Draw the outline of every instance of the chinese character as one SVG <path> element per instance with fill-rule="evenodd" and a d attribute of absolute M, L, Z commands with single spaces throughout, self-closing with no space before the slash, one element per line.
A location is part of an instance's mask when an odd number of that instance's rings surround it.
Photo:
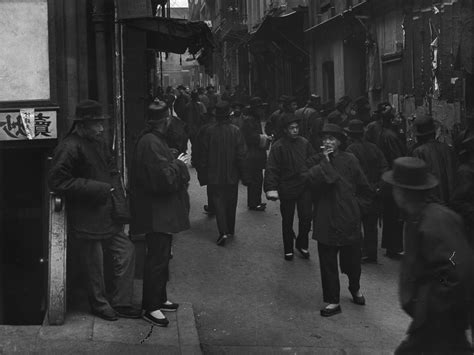
<path fill-rule="evenodd" d="M 48 137 L 52 136 L 50 134 L 49 127 L 51 124 L 51 122 L 47 121 L 50 117 L 51 116 L 45 116 L 41 113 L 40 112 L 35 120 L 35 136 L 36 138 L 39 134 L 40 135 Z"/>
<path fill-rule="evenodd" d="M 21 116 L 19 114 L 16 118 L 16 121 L 12 120 L 12 119 L 11 115 L 7 115 L 6 118 L 6 122 L 0 122 L 0 127 L 3 127 L 4 132 L 9 136 L 16 139 L 21 135 L 26 136 L 26 132 L 21 120 Z M 14 132 L 15 130 L 16 128 L 16 132 Z"/>

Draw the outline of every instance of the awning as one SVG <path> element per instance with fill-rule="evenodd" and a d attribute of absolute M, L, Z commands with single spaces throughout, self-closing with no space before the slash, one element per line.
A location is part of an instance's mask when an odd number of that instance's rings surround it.
<path fill-rule="evenodd" d="M 190 54 L 195 54 L 201 51 L 212 51 L 215 46 L 212 32 L 208 26 L 202 21 L 198 21 L 194 22 L 181 19 L 166 18 L 160 17 L 149 17 L 145 18 L 123 19 L 121 22 L 128 27 L 148 32 L 147 33 L 147 44 L 148 48 L 155 49 L 159 51 L 183 54 L 188 50 Z"/>
<path fill-rule="evenodd" d="M 363 15 L 362 11 L 367 8 L 368 0 L 366 0 L 336 15 L 305 30 L 303 31 L 305 32 L 309 32 L 314 30 L 318 30 L 322 28 L 327 26 L 329 24 L 335 25 L 339 24 L 340 21 L 349 16 L 354 16 Z"/>
<path fill-rule="evenodd" d="M 272 41 L 280 41 L 288 44 L 298 52 L 302 53 L 309 56 L 309 53 L 304 49 L 303 32 L 304 20 L 308 10 L 305 8 L 302 8 L 287 14 L 276 16 L 268 15 L 251 35 L 249 42 L 257 44 L 261 41 L 265 42 Z"/>

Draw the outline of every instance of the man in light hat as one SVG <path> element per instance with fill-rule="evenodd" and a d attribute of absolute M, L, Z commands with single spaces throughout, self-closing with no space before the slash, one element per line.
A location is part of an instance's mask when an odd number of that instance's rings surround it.
<path fill-rule="evenodd" d="M 120 216 L 114 213 L 113 200 L 121 205 L 125 204 L 125 197 L 119 171 L 114 163 L 103 136 L 103 123 L 109 116 L 102 114 L 102 106 L 95 100 L 84 100 L 77 104 L 72 130 L 56 148 L 48 179 L 51 190 L 66 197 L 68 224 L 71 235 L 79 241 L 82 266 L 84 272 L 89 302 L 92 313 L 106 320 L 113 321 L 118 317 L 139 318 L 141 314 L 139 310 L 132 307 L 133 283 L 135 260 L 134 246 L 124 231 L 124 223 L 128 223 L 127 216 Z M 108 298 L 104 278 L 104 253 L 110 253 L 112 264 L 112 289 Z"/>
<path fill-rule="evenodd" d="M 135 235 L 145 235 L 147 248 L 147 252 L 144 266 L 142 307 L 145 312 L 143 318 L 154 325 L 161 326 L 167 326 L 169 322 L 162 312 L 172 312 L 177 310 L 178 304 L 169 301 L 166 287 L 169 275 L 169 263 L 171 252 L 171 243 L 173 234 L 189 229 L 189 198 L 187 190 L 190 178 L 187 166 L 189 159 L 187 155 L 181 154 L 176 158 L 172 153 L 166 142 L 166 136 L 170 120 L 168 107 L 165 102 L 157 100 L 148 107 L 148 120 L 146 128 L 138 139 L 132 159 L 130 175 L 130 189 L 132 220 L 130 226 L 130 232 Z"/>
<path fill-rule="evenodd" d="M 266 208 L 266 204 L 262 203 L 261 194 L 262 196 L 263 173 L 267 159 L 267 150 L 271 141 L 271 137 L 263 133 L 261 122 L 263 118 L 267 104 L 259 97 L 253 97 L 250 101 L 248 112 L 242 124 L 242 133 L 245 139 L 248 151 L 246 162 L 246 167 L 248 175 L 247 198 L 248 209 L 255 211 L 264 211 Z"/>
<path fill-rule="evenodd" d="M 430 173 L 425 162 L 418 158 L 402 157 L 394 161 L 392 170 L 383 175 L 383 180 L 393 186 L 393 195 L 397 204 L 407 216 L 405 232 L 405 254 L 402 262 L 400 280 L 400 299 L 403 310 L 413 319 L 409 327 L 407 339 L 400 344 L 394 354 L 418 354 L 434 352 L 440 354 L 472 354 L 472 350 L 466 336 L 469 320 L 469 312 L 471 308 L 474 265 L 473 252 L 468 243 L 461 217 L 451 210 L 437 203 L 428 203 L 429 191 L 439 183 L 436 177 Z"/>
<path fill-rule="evenodd" d="M 355 156 L 340 149 L 346 138 L 342 128 L 334 124 L 326 124 L 323 128 L 323 152 L 317 156 L 316 165 L 310 168 L 308 174 L 311 187 L 318 198 L 315 207 L 313 215 L 313 239 L 318 240 L 318 248 L 324 301 L 327 305 L 321 310 L 321 316 L 328 317 L 341 313 L 340 300 L 340 290 L 338 260 L 338 253 L 340 262 L 341 272 L 347 274 L 349 281 L 349 289 L 354 303 L 358 305 L 365 305 L 365 299 L 360 290 L 361 262 L 361 214 L 370 207 L 373 196 L 373 192 Z"/>
<path fill-rule="evenodd" d="M 432 191 L 433 198 L 438 199 L 443 203 L 449 203 L 453 191 L 455 178 L 456 164 L 454 153 L 452 149 L 445 143 L 441 143 L 435 139 L 436 133 L 436 128 L 432 116 L 426 115 L 419 115 L 414 121 L 415 134 L 417 139 L 417 147 L 412 151 L 412 156 L 424 160 L 427 165 L 430 172 L 438 179 L 439 183 Z"/>
<path fill-rule="evenodd" d="M 346 150 L 346 152 L 354 154 L 358 160 L 365 175 L 372 188 L 376 193 L 369 209 L 362 215 L 363 233 L 363 256 L 362 261 L 369 263 L 377 263 L 378 230 L 377 225 L 380 207 L 379 198 L 380 198 L 382 181 L 381 176 L 388 168 L 385 158 L 381 150 L 374 144 L 369 142 L 364 139 L 364 122 L 360 120 L 351 120 L 345 130 L 348 134 L 350 138 L 350 144 Z"/>
<path fill-rule="evenodd" d="M 295 246 L 305 260 L 310 257 L 308 235 L 311 228 L 312 210 L 312 197 L 307 178 L 308 167 L 307 162 L 315 153 L 309 141 L 299 135 L 299 126 L 300 118 L 293 114 L 287 113 L 282 116 L 285 135 L 272 145 L 265 171 L 264 188 L 268 200 L 280 200 L 280 210 L 282 217 L 282 230 L 284 250 L 284 258 L 289 261 L 293 259 Z M 293 224 L 295 209 L 297 209 L 299 225 L 297 238 L 293 230 Z"/>
<path fill-rule="evenodd" d="M 235 221 L 238 196 L 238 183 L 241 178 L 245 186 L 247 184 L 245 164 L 247 151 L 244 139 L 238 127 L 231 124 L 229 119 L 230 111 L 229 103 L 225 101 L 221 101 L 216 105 L 215 112 L 216 122 L 207 127 L 202 135 L 201 143 L 199 169 L 199 180 L 201 185 L 207 185 L 210 198 L 215 209 L 216 218 L 219 234 L 216 245 L 223 246 L 227 240 L 235 234 Z"/>

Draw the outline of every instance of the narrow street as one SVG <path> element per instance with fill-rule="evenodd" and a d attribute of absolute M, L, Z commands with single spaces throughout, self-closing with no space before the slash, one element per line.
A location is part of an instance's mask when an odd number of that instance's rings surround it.
<path fill-rule="evenodd" d="M 216 246 L 217 232 L 215 220 L 203 213 L 203 206 L 206 202 L 205 188 L 198 185 L 194 169 L 191 169 L 192 177 L 190 188 L 192 229 L 174 238 L 174 257 L 171 264 L 171 281 L 169 285 L 169 298 L 178 302 L 191 302 L 194 308 L 200 340 L 205 353 L 263 353 L 288 352 L 328 354 L 336 353 L 373 354 L 392 353 L 403 338 L 410 319 L 401 311 L 398 303 L 397 284 L 399 262 L 388 259 L 379 250 L 379 265 L 363 265 L 361 285 L 367 300 L 367 306 L 358 306 L 352 303 L 345 275 L 341 279 L 341 300 L 342 314 L 329 318 L 322 318 L 318 312 L 323 305 L 316 241 L 310 241 L 311 260 L 305 260 L 298 256 L 290 262 L 284 260 L 280 228 L 279 203 L 268 202 L 266 212 L 247 211 L 246 202 L 246 188 L 240 186 L 236 236 L 223 247 Z"/>

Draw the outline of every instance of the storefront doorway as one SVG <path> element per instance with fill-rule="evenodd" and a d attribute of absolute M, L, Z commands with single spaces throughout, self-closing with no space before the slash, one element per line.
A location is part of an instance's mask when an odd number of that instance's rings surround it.
<path fill-rule="evenodd" d="M 0 324 L 15 325 L 33 325 L 42 323 L 46 309 L 47 263 L 47 239 L 48 221 L 46 178 L 46 150 L 41 148 L 17 148 L 13 149 L 0 149 L 0 259 L 1 263 L 0 274 Z"/>

